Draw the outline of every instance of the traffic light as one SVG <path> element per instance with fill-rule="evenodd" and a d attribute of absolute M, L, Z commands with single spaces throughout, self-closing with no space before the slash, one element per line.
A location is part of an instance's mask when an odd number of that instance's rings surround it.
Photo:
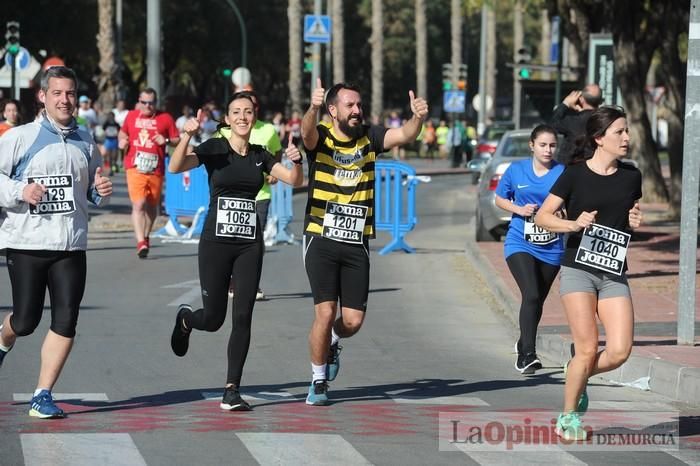
<path fill-rule="evenodd" d="M 6 32 L 5 37 L 7 42 L 6 47 L 7 51 L 13 56 L 18 54 L 20 50 L 20 23 L 17 21 L 7 21 L 6 26 Z"/>
<path fill-rule="evenodd" d="M 223 76 L 226 78 L 230 78 L 232 74 L 232 69 L 228 68 L 224 68 L 222 71 Z"/>
<path fill-rule="evenodd" d="M 518 72 L 519 77 L 524 80 L 530 79 L 532 74 L 531 70 L 528 66 L 531 60 L 531 55 L 527 49 L 522 48 L 517 51 L 517 55 L 516 59 Z"/>
<path fill-rule="evenodd" d="M 457 88 L 460 90 L 466 90 L 467 86 L 467 77 L 468 79 L 467 70 L 467 64 L 460 64 L 459 67 L 459 74 L 457 84 Z"/>
<path fill-rule="evenodd" d="M 313 45 L 306 45 L 304 48 L 304 72 L 311 73 L 313 69 Z"/>
<path fill-rule="evenodd" d="M 443 91 L 452 90 L 452 63 L 444 63 L 442 66 L 442 80 L 443 78 L 442 85 Z"/>

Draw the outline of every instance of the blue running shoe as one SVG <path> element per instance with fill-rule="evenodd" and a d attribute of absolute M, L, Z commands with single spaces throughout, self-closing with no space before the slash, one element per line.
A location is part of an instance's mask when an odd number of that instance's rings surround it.
<path fill-rule="evenodd" d="M 326 375 L 328 381 L 332 381 L 336 379 L 340 366 L 339 359 L 339 355 L 342 350 L 342 346 L 340 346 L 337 342 L 329 347 L 330 348 L 327 360 Z"/>
<path fill-rule="evenodd" d="M 311 383 L 306 400 L 307 405 L 319 406 L 328 405 L 328 398 L 327 394 L 328 390 L 328 385 L 326 380 L 318 380 Z"/>
<path fill-rule="evenodd" d="M 58 418 L 64 418 L 65 414 L 63 410 L 57 407 L 54 402 L 50 390 L 41 390 L 39 394 L 33 397 L 31 401 L 31 407 L 29 413 L 30 416 L 43 419 Z"/>
<path fill-rule="evenodd" d="M 567 414 L 563 413 L 560 414 L 557 420 L 555 432 L 561 438 L 571 441 L 580 441 L 587 440 L 589 433 L 583 426 L 579 414 L 574 412 L 572 412 Z"/>

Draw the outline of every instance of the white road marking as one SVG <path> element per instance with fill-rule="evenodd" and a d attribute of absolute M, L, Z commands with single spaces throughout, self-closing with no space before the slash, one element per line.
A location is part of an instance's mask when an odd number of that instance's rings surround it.
<path fill-rule="evenodd" d="M 372 465 L 349 442 L 339 435 L 330 434 L 269 433 L 240 433 L 236 434 L 257 461 L 263 466 L 284 464 L 292 466 L 325 465 L 332 466 L 341 465 Z"/>
<path fill-rule="evenodd" d="M 490 406 L 487 402 L 477 397 L 454 396 L 436 397 L 403 396 L 398 395 L 391 397 L 394 402 L 402 404 L 417 404 L 440 405 L 451 405 L 474 406 Z"/>
<path fill-rule="evenodd" d="M 64 433 L 60 434 L 19 434 L 23 451 L 25 466 L 148 466 L 129 435 L 124 433 L 106 434 L 85 433 L 75 434 Z"/>
<path fill-rule="evenodd" d="M 52 393 L 54 401 L 71 401 L 75 400 L 84 401 L 108 401 L 108 396 L 104 393 Z M 13 393 L 13 400 L 17 402 L 28 402 L 33 398 L 33 393 Z"/>

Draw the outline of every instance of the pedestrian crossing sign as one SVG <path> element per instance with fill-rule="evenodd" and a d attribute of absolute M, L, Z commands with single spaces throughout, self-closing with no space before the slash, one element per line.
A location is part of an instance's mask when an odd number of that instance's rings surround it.
<path fill-rule="evenodd" d="M 448 90 L 443 93 L 443 108 L 445 112 L 452 113 L 462 113 L 465 111 L 466 95 L 465 91 L 461 90 Z"/>
<path fill-rule="evenodd" d="M 308 43 L 330 43 L 331 35 L 331 21 L 329 15 L 305 15 L 304 20 L 304 41 Z"/>

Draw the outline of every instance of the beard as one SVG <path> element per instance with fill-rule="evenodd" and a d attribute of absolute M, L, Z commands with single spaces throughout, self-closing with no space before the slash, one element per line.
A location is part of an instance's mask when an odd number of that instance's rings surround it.
<path fill-rule="evenodd" d="M 357 139 L 361 137 L 364 131 L 362 123 L 362 119 L 363 118 L 359 117 L 360 124 L 353 126 L 349 126 L 349 119 L 338 120 L 338 125 L 341 131 L 345 134 L 353 139 Z"/>

